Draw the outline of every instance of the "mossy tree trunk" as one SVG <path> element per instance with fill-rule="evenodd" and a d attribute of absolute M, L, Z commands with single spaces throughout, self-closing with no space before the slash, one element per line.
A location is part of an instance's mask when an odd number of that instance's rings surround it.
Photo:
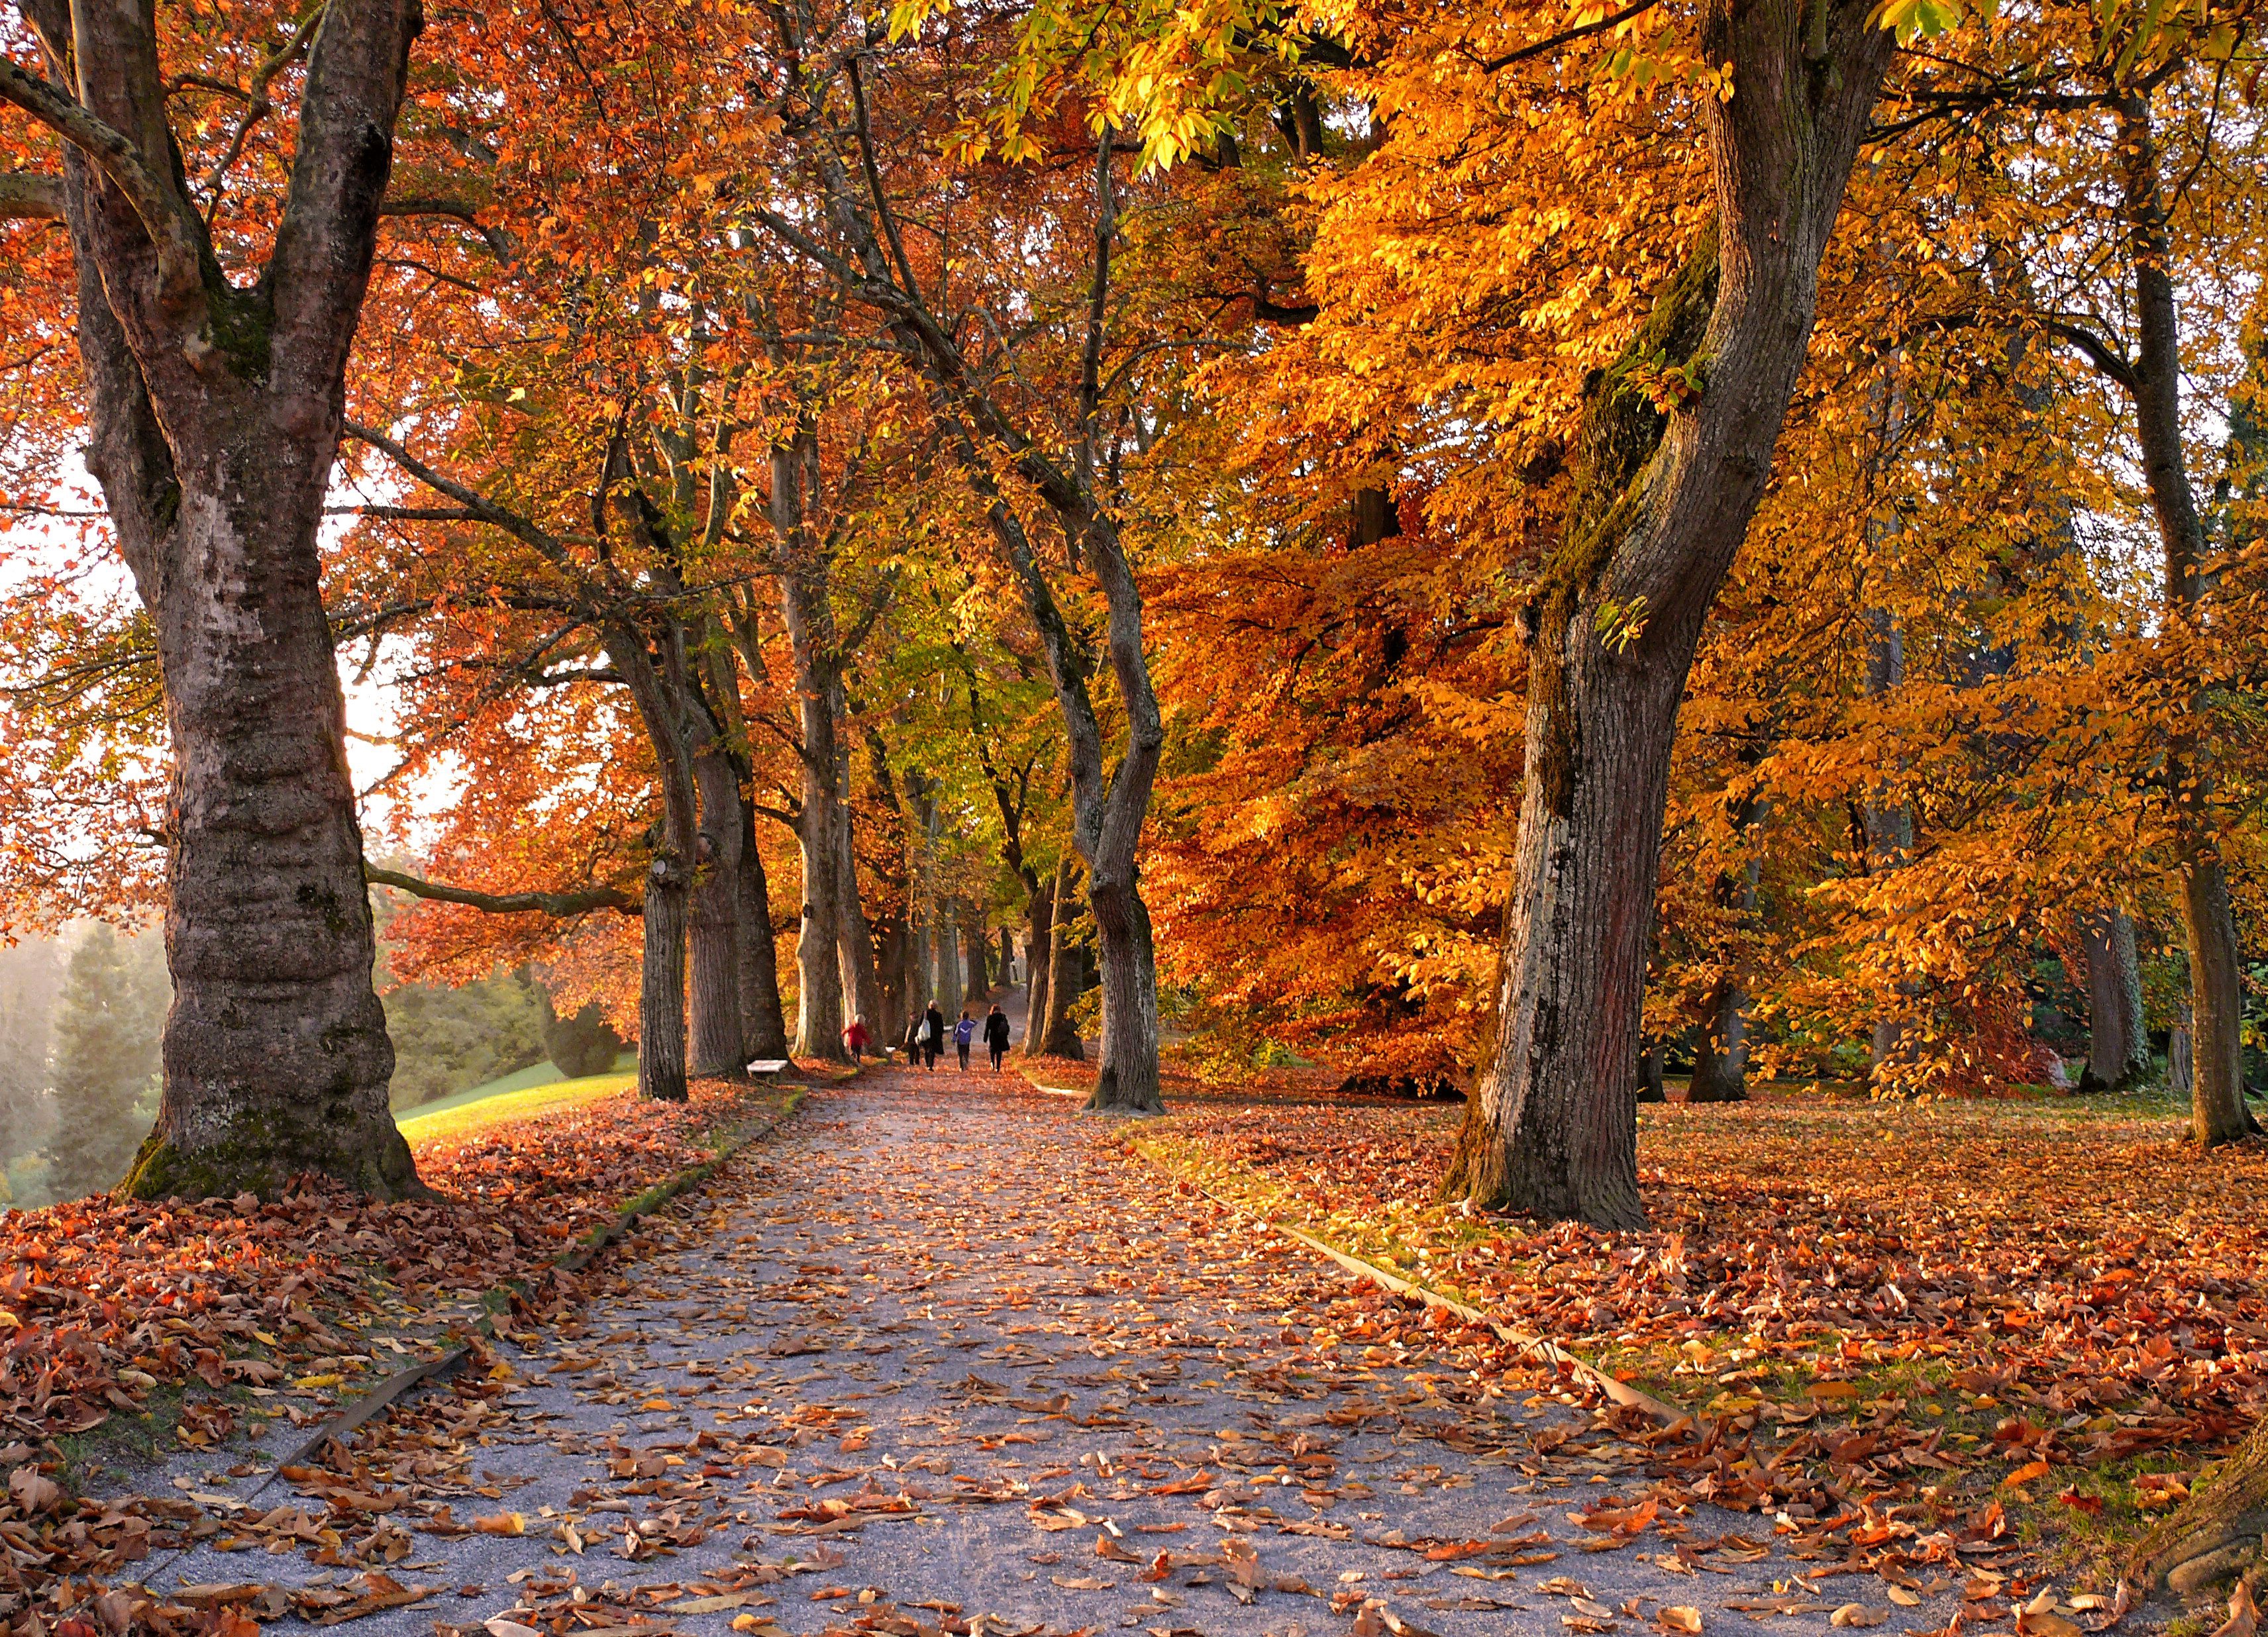
<path fill-rule="evenodd" d="M 50 55 L 43 80 L 11 64 L 0 72 L 0 96 L 48 126 L 64 146 L 60 208 L 77 265 L 78 335 L 88 421 L 87 465 L 102 488 L 120 547 L 152 624 L 173 760 L 168 792 L 166 947 L 175 997 L 164 1031 L 161 1111 L 125 1186 L 141 1196 L 277 1193 L 295 1172 L 321 1172 L 371 1196 L 398 1197 L 417 1188 L 412 1159 L 387 1111 L 393 1053 L 372 980 L 374 943 L 332 641 L 319 591 L 321 512 L 342 432 L 345 371 L 371 269 L 411 44 L 422 24 L 416 0 L 339 0 L 313 39 L 302 89 L 287 196 L 266 265 L 244 285 L 226 279 L 181 174 L 152 8 L 26 0 L 25 13 Z"/>
<path fill-rule="evenodd" d="M 1624 1229 L 1643 1225 L 1634 1146 L 1642 996 L 1675 719 L 1704 621 L 1760 496 L 1813 324 L 1818 270 L 1892 43 L 1862 0 L 1707 0 L 1699 26 L 1705 57 L 1732 65 L 1734 95 L 1705 109 L 1718 219 L 1622 359 L 1593 387 L 1580 430 L 1571 507 L 1524 622 L 1530 635 L 1526 774 L 1495 1007 L 1494 1040 L 1450 1169 L 1448 1190 L 1477 1204 Z"/>

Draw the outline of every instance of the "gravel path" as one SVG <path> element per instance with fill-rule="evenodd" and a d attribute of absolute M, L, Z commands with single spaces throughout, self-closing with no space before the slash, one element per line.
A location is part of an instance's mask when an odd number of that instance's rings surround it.
<path fill-rule="evenodd" d="M 364 1633 L 618 1631 L 650 1621 L 683 1633 L 1053 1633 L 1140 1627 L 1154 1633 L 1640 1632 L 1690 1608 L 1710 1629 L 1826 1630 L 1829 1611 L 1855 1600 L 1899 1630 L 1945 1626 L 1951 1601 L 1941 1585 L 1916 1609 L 1892 1607 L 1872 1577 L 1785 1589 L 1802 1564 L 1785 1560 L 1771 1519 L 1697 1509 L 1646 1513 L 1646 1450 L 1523 1376 L 1478 1332 L 1450 1328 L 1157 1177 L 1064 1099 L 947 1066 L 931 1075 L 889 1068 L 814 1097 L 781 1134 L 733 1165 L 579 1322 L 398 1412 L 343 1472 L 288 1475 L 247 1507 L 230 1507 L 264 1472 L 230 1482 L 207 1457 L 166 1474 L 225 1522 L 218 1536 L 151 1578 L 291 1627 L 329 1605 Z"/>

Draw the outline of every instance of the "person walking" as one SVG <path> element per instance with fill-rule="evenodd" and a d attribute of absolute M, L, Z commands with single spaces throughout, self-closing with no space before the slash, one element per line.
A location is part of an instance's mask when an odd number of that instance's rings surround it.
<path fill-rule="evenodd" d="M 1011 1026 L 1009 1019 L 1001 1005 L 994 1003 L 984 1023 L 984 1031 L 992 1071 L 997 1074 L 1001 1071 L 1003 1061 L 1010 1043 Z"/>
<path fill-rule="evenodd" d="M 861 1066 L 863 1062 L 863 1053 L 873 1045 L 873 1038 L 862 1017 L 854 1017 L 843 1031 L 843 1044 L 855 1066 Z"/>
<path fill-rule="evenodd" d="M 977 1026 L 968 1011 L 964 1008 L 953 1031 L 961 1071 L 966 1073 L 968 1069 L 972 1046 Z"/>
<path fill-rule="evenodd" d="M 933 1072 L 936 1061 L 941 1052 L 946 1031 L 946 1021 L 939 1008 L 932 1002 L 924 1013 L 922 1024 L 922 1048 L 926 1071 Z"/>

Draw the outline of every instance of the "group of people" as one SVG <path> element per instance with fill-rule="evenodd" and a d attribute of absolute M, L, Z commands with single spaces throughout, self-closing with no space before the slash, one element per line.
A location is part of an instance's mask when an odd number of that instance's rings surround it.
<path fill-rule="evenodd" d="M 965 1007 L 957 1022 L 950 1024 L 935 1002 L 910 1020 L 903 1044 L 909 1063 L 918 1062 L 932 1073 L 949 1033 L 962 1072 L 968 1070 L 973 1045 L 981 1027 L 993 1072 L 1000 1072 L 1010 1043 L 1011 1025 L 1004 1009 L 995 1002 L 981 1024 Z M 862 1017 L 854 1017 L 843 1031 L 843 1043 L 854 1064 L 875 1044 Z"/>

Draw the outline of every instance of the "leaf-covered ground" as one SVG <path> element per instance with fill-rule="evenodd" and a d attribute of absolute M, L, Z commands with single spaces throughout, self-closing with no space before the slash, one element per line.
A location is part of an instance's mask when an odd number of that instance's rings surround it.
<path fill-rule="evenodd" d="M 417 1146 L 417 1164 L 432 1197 L 393 1204 L 364 1204 L 326 1187 L 310 1187 L 276 1202 L 145 1203 L 96 1198 L 36 1211 L 0 1213 L 0 1626 L 32 1630 L 71 1607 L 102 1626 L 90 1587 L 132 1577 L 134 1565 L 181 1533 L 184 1519 L 138 1501 L 76 1499 L 102 1489 L 107 1466 L 174 1449 L 239 1444 L 246 1434 L 276 1445 L 384 1375 L 438 1350 L 508 1283 L 523 1314 L 563 1311 L 576 1303 L 578 1280 L 549 1266 L 639 1193 L 711 1157 L 718 1136 L 768 1117 L 784 1094 L 704 1083 L 684 1106 L 642 1103 L 626 1095 Z M 156 1607 L 122 1594 L 101 1610 L 144 1626 L 196 1628 L 221 1619 L 212 1611 Z"/>
<path fill-rule="evenodd" d="M 1143 1138 L 1152 1157 L 1226 1195 L 1573 1348 L 1717 1421 L 1708 1457 L 1685 1463 L 1697 1491 L 1739 1505 L 1824 1512 L 1850 1499 L 1999 1495 L 2034 1528 L 2072 1535 L 2074 1557 L 2141 1513 L 2173 1504 L 2200 1463 L 2231 1442 L 2268 1404 L 2268 1149 L 2253 1145 L 2196 1155 L 2174 1116 L 2144 1103 L 1881 1105 L 1806 1094 L 1720 1107 L 1653 1106 L 1644 1110 L 1639 1160 L 1653 1230 L 1635 1235 L 1476 1216 L 1436 1200 L 1461 1107 L 1279 1097 L 1264 1102 L 1185 1095 L 1181 1114 Z"/>
<path fill-rule="evenodd" d="M 1659 1469 L 1650 1426 L 1625 1415 L 1594 1414 L 1489 1332 L 1408 1303 L 1167 1178 L 1130 1150 L 1119 1128 L 1008 1077 L 887 1069 L 819 1095 L 795 1122 L 655 1222 L 662 1244 L 564 1322 L 514 1345 L 323 1461 L 268 1477 L 257 1461 L 183 1457 L 169 1477 L 207 1534 L 192 1555 L 153 1570 L 152 1583 L 248 1622 L 356 1622 L 357 1637 L 632 1637 L 666 1630 L 696 1637 L 1064 1637 L 1124 1628 L 1155 1637 L 1497 1637 L 1504 1632 L 1667 1634 L 1881 1626 L 1886 1633 L 1944 1629 L 1959 1608 L 2006 1617 L 2014 1598 L 2099 1622 L 2085 1590 L 2040 1584 L 1999 1518 L 1938 1520 L 1928 1507 L 1848 1508 L 1802 1523 L 1712 1508 Z"/>

